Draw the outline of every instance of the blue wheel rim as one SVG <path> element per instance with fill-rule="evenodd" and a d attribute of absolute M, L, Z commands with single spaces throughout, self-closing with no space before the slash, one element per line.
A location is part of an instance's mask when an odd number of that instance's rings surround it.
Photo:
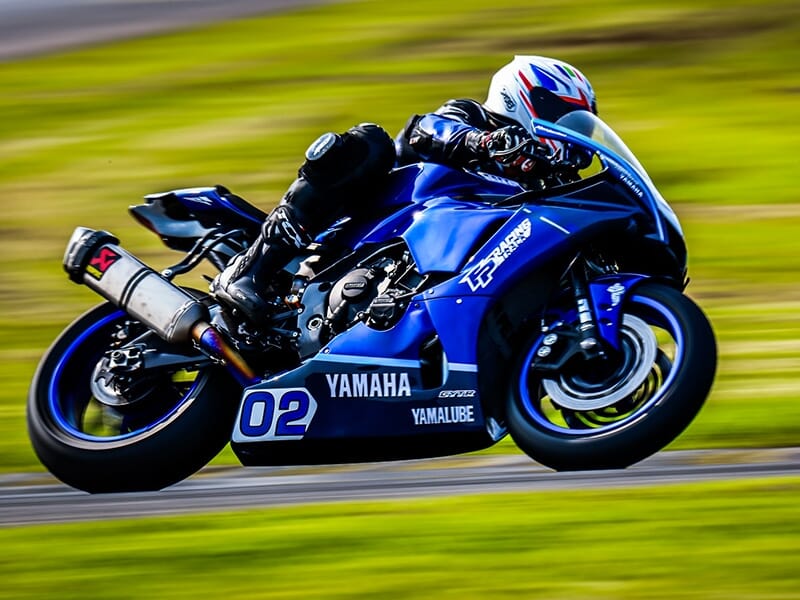
<path fill-rule="evenodd" d="M 50 379 L 48 393 L 48 408 L 55 425 L 61 430 L 74 438 L 95 443 L 109 443 L 122 441 L 144 434 L 155 429 L 172 418 L 186 402 L 192 398 L 199 382 L 199 376 L 171 407 L 166 407 L 159 416 L 129 431 L 112 435 L 94 435 L 83 430 L 80 425 L 81 416 L 91 401 L 91 393 L 89 389 L 89 378 L 96 363 L 106 348 L 98 342 L 98 338 L 115 324 L 129 318 L 123 311 L 117 310 L 93 323 L 74 339 L 60 356 Z"/>
<path fill-rule="evenodd" d="M 527 415 L 539 426 L 559 434 L 580 437 L 595 436 L 624 427 L 639 419 L 662 400 L 664 394 L 672 385 L 683 362 L 685 354 L 685 340 L 681 326 L 670 310 L 660 302 L 646 296 L 635 294 L 631 299 L 634 304 L 645 307 L 647 323 L 661 328 L 669 333 L 674 343 L 675 353 L 669 374 L 661 384 L 655 394 L 626 416 L 607 425 L 588 428 L 573 428 L 555 423 L 549 419 L 539 405 L 544 400 L 531 393 L 531 387 L 528 382 L 528 368 L 522 369 L 518 380 L 518 391 L 522 406 Z M 533 361 L 541 340 L 541 336 L 531 347 L 525 358 L 524 365 L 530 365 Z"/>

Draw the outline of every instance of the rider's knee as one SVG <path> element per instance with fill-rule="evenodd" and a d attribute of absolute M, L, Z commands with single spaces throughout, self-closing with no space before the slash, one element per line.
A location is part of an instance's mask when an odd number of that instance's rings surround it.
<path fill-rule="evenodd" d="M 311 144 L 306 152 L 306 159 L 299 171 L 299 175 L 319 190 L 332 191 L 347 189 L 354 189 L 383 177 L 395 164 L 395 149 L 393 140 L 385 130 L 376 124 L 364 123 L 349 129 L 342 134 L 328 133 L 324 134 Z"/>
<path fill-rule="evenodd" d="M 326 226 L 337 216 L 360 209 L 357 205 L 386 175 L 395 164 L 395 149 L 394 142 L 387 132 L 378 125 L 366 123 L 351 128 L 342 134 L 328 133 L 322 135 L 310 145 L 305 155 L 306 159 L 299 171 L 299 176 L 286 193 L 283 203 L 289 205 L 301 224 L 310 230 L 317 231 Z"/>

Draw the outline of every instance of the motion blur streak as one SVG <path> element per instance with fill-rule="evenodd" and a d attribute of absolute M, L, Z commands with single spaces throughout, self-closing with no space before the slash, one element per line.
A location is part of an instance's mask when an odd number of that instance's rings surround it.
<path fill-rule="evenodd" d="M 325 4 L 325 0 L 187 0 L 0 0 L 0 62 L 12 59 L 98 43 L 188 28 L 197 25 L 235 18 L 291 9 L 310 4 Z"/>

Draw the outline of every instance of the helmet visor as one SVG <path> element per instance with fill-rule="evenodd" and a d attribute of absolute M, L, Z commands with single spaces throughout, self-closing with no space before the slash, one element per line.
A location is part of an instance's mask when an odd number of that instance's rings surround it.
<path fill-rule="evenodd" d="M 586 110 L 586 105 L 570 102 L 560 97 L 554 93 L 542 87 L 534 87 L 530 92 L 529 96 L 536 116 L 541 119 L 554 123 L 567 114 L 576 110 Z M 592 111 L 596 114 L 596 110 L 592 107 Z"/>

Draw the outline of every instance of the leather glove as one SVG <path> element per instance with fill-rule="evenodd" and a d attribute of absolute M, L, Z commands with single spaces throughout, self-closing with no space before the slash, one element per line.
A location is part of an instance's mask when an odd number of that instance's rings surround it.
<path fill-rule="evenodd" d="M 538 161 L 548 163 L 552 157 L 552 151 L 546 146 L 534 140 L 526 130 L 519 126 L 507 126 L 490 132 L 482 131 L 469 132 L 466 137 L 466 146 L 482 159 L 488 159 L 496 161 L 503 169 L 504 173 L 511 174 L 532 172 Z"/>

